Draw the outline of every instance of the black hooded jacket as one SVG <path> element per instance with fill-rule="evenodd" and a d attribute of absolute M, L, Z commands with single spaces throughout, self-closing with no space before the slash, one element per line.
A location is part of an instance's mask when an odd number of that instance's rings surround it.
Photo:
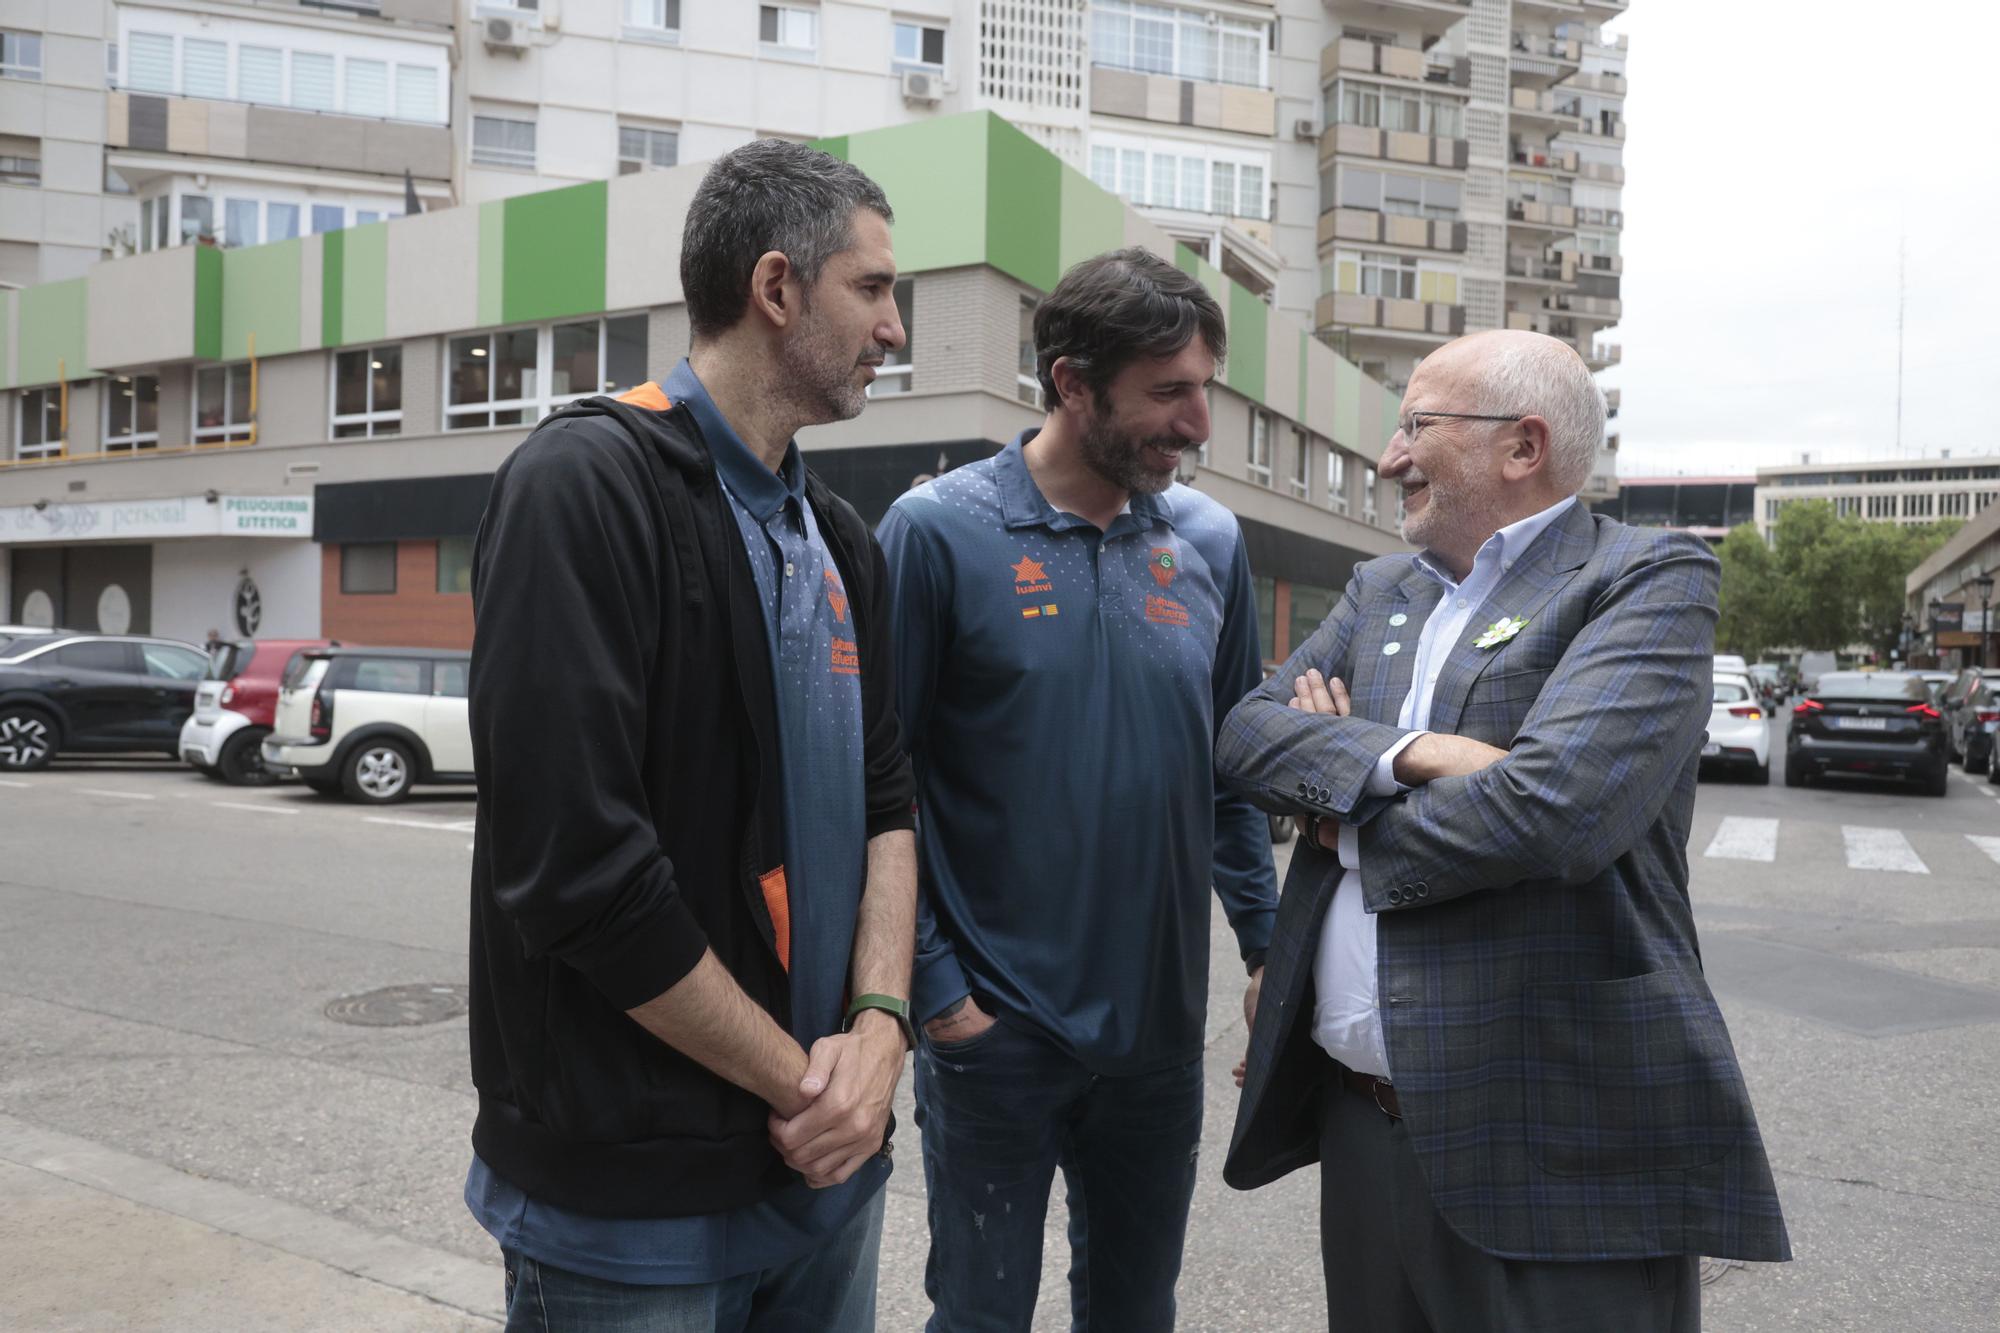
<path fill-rule="evenodd" d="M 789 992 L 760 880 L 784 860 L 774 690 L 767 636 L 752 572 L 710 454 L 692 414 L 648 384 L 623 399 L 593 398 L 548 417 L 497 471 L 475 546 L 470 713 L 479 794 L 471 887 L 470 1043 L 479 1104 L 473 1147 L 491 1170 L 541 1202 L 597 1217 L 665 1217 L 721 1212 L 764 1198 L 795 1178 L 767 1142 L 768 1105 L 663 1044 L 626 1014 L 679 982 L 709 948 L 754 1001 L 788 1027 Z M 806 493 L 854 608 L 864 713 L 867 837 L 912 826 L 913 786 L 894 711 L 884 558 L 858 514 L 809 473 Z"/>

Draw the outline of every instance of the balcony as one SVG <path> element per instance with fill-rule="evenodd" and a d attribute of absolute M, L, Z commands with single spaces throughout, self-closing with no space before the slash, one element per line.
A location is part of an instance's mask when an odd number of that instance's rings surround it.
<path fill-rule="evenodd" d="M 1573 97 L 1564 101 L 1548 90 L 1518 87 L 1511 90 L 1511 116 L 1516 121 L 1545 125 L 1556 131 L 1578 132 L 1583 126 L 1580 107 Z"/>
<path fill-rule="evenodd" d="M 1597 341 L 1592 346 L 1586 357 L 1593 370 L 1599 370 L 1620 364 L 1622 360 L 1622 345 Z"/>
<path fill-rule="evenodd" d="M 1173 125 L 1185 125 L 1272 138 L 1276 129 L 1276 99 L 1270 89 L 1190 80 L 1175 76 L 1134 71 L 1094 64 L 1091 70 L 1091 109 L 1097 113 Z"/>
<path fill-rule="evenodd" d="M 1515 85 L 1544 88 L 1574 76 L 1580 68 L 1582 59 L 1582 43 L 1580 39 L 1566 39 L 1543 35 L 1531 35 L 1516 30 L 1511 39 L 1510 74 Z"/>
<path fill-rule="evenodd" d="M 1322 83 L 1341 73 L 1363 73 L 1421 82 L 1426 79 L 1427 61 L 1420 49 L 1342 37 L 1322 49 L 1320 65 Z"/>
<path fill-rule="evenodd" d="M 1622 274 L 1623 262 L 1621 255 L 1594 254 L 1564 251 L 1555 253 L 1570 255 L 1575 262 L 1573 266 L 1577 272 L 1614 275 Z"/>
<path fill-rule="evenodd" d="M 192 98 L 114 91 L 107 94 L 106 146 L 117 149 L 361 173 L 398 179 L 406 169 L 421 180 L 449 180 L 452 167 L 452 132 L 448 126 Z"/>
<path fill-rule="evenodd" d="M 1517 227 L 1562 232 L 1574 231 L 1577 224 L 1577 211 L 1573 206 L 1548 204 L 1529 200 L 1513 199 L 1508 202 L 1507 212 L 1509 221 Z"/>
<path fill-rule="evenodd" d="M 1627 176 L 1623 165 L 1585 162 L 1575 172 L 1581 179 L 1608 183 L 1623 184 Z"/>
<path fill-rule="evenodd" d="M 1622 315 L 1622 301 L 1616 297 L 1589 296 L 1571 291 L 1556 291 L 1543 296 L 1542 309 L 1552 313 L 1565 315 L 1595 323 L 1615 323 Z"/>
<path fill-rule="evenodd" d="M 1557 175 L 1575 176 L 1579 174 L 1580 165 L 1578 154 L 1573 150 L 1563 151 L 1515 146 L 1510 155 L 1514 166 Z"/>
<path fill-rule="evenodd" d="M 1317 243 L 1322 247 L 1337 241 L 1427 249 L 1462 254 L 1467 247 L 1467 226 L 1465 222 L 1391 214 L 1361 209 L 1337 208 L 1320 214 Z"/>
<path fill-rule="evenodd" d="M 1350 156 L 1464 170 L 1469 160 L 1469 146 L 1466 140 L 1436 138 L 1420 134 L 1343 124 L 1330 126 L 1321 134 L 1319 158 L 1322 167 L 1336 156 Z"/>
<path fill-rule="evenodd" d="M 1562 259 L 1534 258 L 1516 255 L 1506 261 L 1505 272 L 1510 284 L 1537 284 L 1567 287 L 1573 281 L 1574 268 Z M 1573 252 L 1554 252 L 1558 254 L 1567 254 Z"/>
<path fill-rule="evenodd" d="M 1628 81 L 1624 75 L 1611 73 L 1578 72 L 1571 75 L 1563 84 L 1565 91 L 1583 91 L 1608 96 L 1625 96 L 1628 90 Z"/>
<path fill-rule="evenodd" d="M 1316 327 L 1322 331 L 1334 326 L 1382 330 L 1390 333 L 1447 338 L 1464 333 L 1465 315 L 1464 306 L 1328 292 L 1319 298 L 1315 306 Z"/>
<path fill-rule="evenodd" d="M 1342 0 L 1339 13 L 1340 20 L 1371 30 L 1405 32 L 1413 28 L 1426 45 L 1466 18 L 1471 8 L 1471 0 Z"/>

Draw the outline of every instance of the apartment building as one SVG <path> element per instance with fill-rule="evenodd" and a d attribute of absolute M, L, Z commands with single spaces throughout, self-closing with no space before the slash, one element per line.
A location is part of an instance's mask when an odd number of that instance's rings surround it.
<path fill-rule="evenodd" d="M 78 277 L 0 295 L 0 616 L 172 634 L 328 635 L 352 641 L 460 645 L 470 638 L 469 549 L 491 474 L 540 416 L 569 400 L 664 376 L 688 345 L 678 277 L 679 226 L 704 165 L 687 163 L 238 247 L 200 239 L 102 262 Z M 1227 312 L 1231 356 L 1212 393 L 1213 435 L 1188 477 L 1239 516 L 1258 582 L 1266 658 L 1279 659 L 1326 615 L 1354 562 L 1399 549 L 1396 490 L 1374 471 L 1396 415 L 1396 399 L 1290 317 L 1002 119 L 977 111 L 818 141 L 873 174 L 897 208 L 898 298 L 911 342 L 884 371 L 864 416 L 802 436 L 812 464 L 872 519 L 915 480 L 987 455 L 1040 417 L 1028 335 L 1033 303 L 1073 261 L 1123 245 L 1146 245 L 1199 276 Z M 128 404 L 154 403 L 141 433 Z"/>
<path fill-rule="evenodd" d="M 1994 598 L 1994 579 L 2000 572 L 2000 507 L 1989 506 L 1907 576 L 1905 622 L 1916 654 L 1928 647 L 1931 659 L 1951 668 L 2000 665 L 2000 601 Z"/>
<path fill-rule="evenodd" d="M 1319 295 L 1313 315 L 1322 337 L 1391 387 L 1401 389 L 1419 359 L 1448 339 L 1470 331 L 1505 327 L 1540 331 L 1570 341 L 1596 370 L 1617 363 L 1620 350 L 1599 336 L 1620 316 L 1619 292 L 1625 39 L 1601 31 L 1627 7 L 1626 0 L 1329 0 L 1320 72 L 1324 94 L 1320 142 Z M 1586 499 L 1605 499 L 1615 490 L 1615 435 L 1608 438 Z"/>
<path fill-rule="evenodd" d="M 1947 455 L 1929 459 L 1801 465 L 1759 469 L 1756 475 L 1756 523 L 1768 540 L 1783 506 L 1807 499 L 1832 502 L 1839 515 L 1921 526 L 1944 519 L 1968 519 L 1981 515 L 2000 498 L 2000 455 L 1955 458 Z"/>

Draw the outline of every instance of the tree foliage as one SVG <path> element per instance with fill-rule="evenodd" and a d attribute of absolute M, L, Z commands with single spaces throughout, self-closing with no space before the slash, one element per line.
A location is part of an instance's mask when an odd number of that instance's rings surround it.
<path fill-rule="evenodd" d="M 1909 526 L 1838 515 L 1830 501 L 1802 501 L 1782 507 L 1768 546 L 1751 523 L 1732 530 L 1721 544 L 1722 580 L 1718 647 L 1757 660 L 1773 647 L 1787 646 L 1805 650 L 1838 650 L 1865 643 L 1885 655 L 1895 652 L 1900 634 L 1906 575 L 1956 533 L 1963 521 L 1955 519 L 1922 526 Z"/>

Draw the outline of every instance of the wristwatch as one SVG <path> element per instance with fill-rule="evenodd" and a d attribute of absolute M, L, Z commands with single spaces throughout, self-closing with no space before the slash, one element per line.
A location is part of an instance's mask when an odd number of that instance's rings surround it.
<path fill-rule="evenodd" d="M 851 1031 L 855 1021 L 862 1012 L 872 1009 L 882 1011 L 894 1017 L 910 1049 L 914 1050 L 917 1045 L 916 1033 L 911 1020 L 908 1001 L 883 994 L 867 993 L 854 998 L 848 1008 L 842 1027 L 843 1032 Z"/>

